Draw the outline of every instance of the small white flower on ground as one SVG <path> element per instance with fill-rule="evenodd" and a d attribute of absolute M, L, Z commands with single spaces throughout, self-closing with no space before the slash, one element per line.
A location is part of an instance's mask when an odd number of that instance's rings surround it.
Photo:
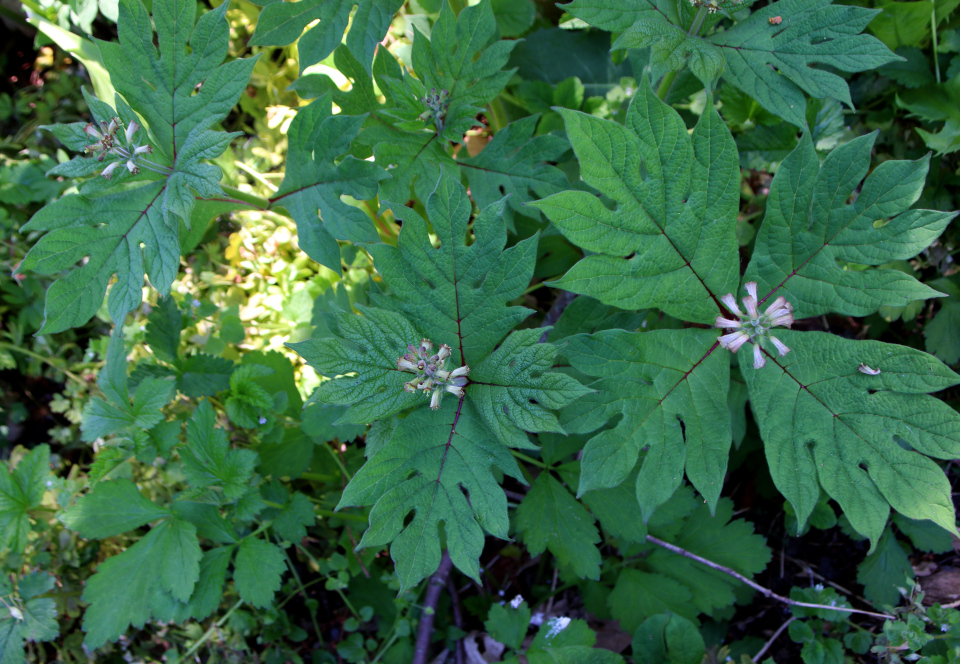
<path fill-rule="evenodd" d="M 530 624 L 537 627 L 543 624 L 545 616 L 542 612 L 537 612 L 532 615 L 530 620 Z"/>
<path fill-rule="evenodd" d="M 549 630 L 545 638 L 548 640 L 552 639 L 569 626 L 571 620 L 569 617 L 562 616 L 553 618 L 548 621 Z"/>
<path fill-rule="evenodd" d="M 518 595 L 513 598 L 510 603 L 511 608 L 516 609 L 523 603 L 524 599 L 522 595 Z"/>

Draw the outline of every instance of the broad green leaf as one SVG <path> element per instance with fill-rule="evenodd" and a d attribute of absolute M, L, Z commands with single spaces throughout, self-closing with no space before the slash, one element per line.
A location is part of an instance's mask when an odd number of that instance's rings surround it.
<path fill-rule="evenodd" d="M 516 70 L 503 70 L 517 41 L 511 40 L 496 40 L 497 26 L 490 0 L 483 0 L 478 4 L 466 7 L 456 16 L 447 2 L 442 6 L 439 18 L 432 28 L 429 40 L 416 28 L 412 52 L 412 64 L 421 84 L 416 89 L 427 91 L 447 91 L 450 100 L 435 126 L 439 135 L 459 142 L 464 132 L 476 123 L 475 116 L 483 110 L 483 106 L 499 94 Z"/>
<path fill-rule="evenodd" d="M 563 352 L 575 369 L 598 380 L 588 386 L 595 391 L 562 411 L 561 424 L 571 433 L 589 433 L 618 418 L 616 426 L 602 431 L 587 442 L 582 455 L 579 494 L 619 486 L 640 461 L 640 470 L 634 485 L 645 522 L 659 505 L 667 501 L 682 482 L 684 472 L 713 510 L 719 498 L 732 439 L 727 394 L 729 382 L 729 358 L 726 352 L 717 352 L 717 332 L 690 329 L 643 332 L 612 330 L 572 337 Z"/>
<path fill-rule="evenodd" d="M 641 518 L 635 518 L 641 512 L 636 497 L 635 481 L 629 479 L 615 488 L 592 490 L 583 495 L 581 500 L 596 517 L 605 533 L 618 539 L 633 543 L 642 543 L 646 541 L 647 529 Z"/>
<path fill-rule="evenodd" d="M 53 598 L 42 598 L 38 596 L 49 592 L 54 589 L 57 580 L 50 573 L 35 571 L 20 578 L 18 584 L 18 593 L 23 601 L 23 622 L 21 626 L 21 634 L 24 639 L 35 642 L 52 641 L 59 636 L 58 612 L 56 602 Z"/>
<path fill-rule="evenodd" d="M 531 616 L 530 606 L 518 595 L 510 603 L 510 607 L 493 604 L 490 608 L 488 619 L 484 622 L 484 626 L 487 631 L 495 640 L 516 650 L 520 649 L 529 627 Z"/>
<path fill-rule="evenodd" d="M 434 572 L 440 563 L 441 549 L 437 529 L 443 521 L 447 549 L 456 567 L 472 578 L 479 579 L 479 557 L 484 545 L 484 532 L 506 540 L 509 524 L 506 498 L 496 481 L 494 469 L 523 482 L 522 474 L 508 448 L 497 440 L 480 418 L 469 399 L 457 400 L 451 398 L 442 402 L 439 412 L 420 407 L 400 422 L 389 441 L 358 471 L 345 490 L 338 508 L 374 504 L 369 517 L 370 525 L 358 546 L 377 547 L 389 545 L 403 589 L 410 588 Z M 409 513 L 414 515 L 408 526 L 404 523 Z"/>
<path fill-rule="evenodd" d="M 346 37 L 345 44 L 355 58 L 369 71 L 377 45 L 384 37 L 394 15 L 403 6 L 403 0 L 305 0 L 295 3 L 270 2 L 265 5 L 259 15 L 255 32 L 250 41 L 250 45 L 283 46 L 296 41 L 301 73 L 309 66 L 324 60 L 340 45 L 349 22 L 351 27 Z M 319 23 L 311 27 L 304 33 L 304 29 L 319 19 Z M 350 17 L 354 6 L 357 12 Z"/>
<path fill-rule="evenodd" d="M 928 520 L 919 521 L 906 518 L 895 513 L 892 520 L 902 534 L 906 535 L 910 540 L 915 548 L 921 551 L 942 554 L 952 552 L 952 536 L 934 523 Z"/>
<path fill-rule="evenodd" d="M 705 654 L 705 646 L 703 638 L 693 623 L 683 617 L 673 614 L 664 613 L 649 617 L 640 625 L 633 635 L 632 648 L 636 664 L 701 664 Z"/>
<path fill-rule="evenodd" d="M 754 533 L 753 524 L 743 520 L 732 520 L 734 512 L 732 500 L 721 498 L 712 517 L 707 506 L 700 504 L 683 523 L 676 535 L 652 522 L 649 526 L 651 534 L 718 564 L 731 568 L 748 578 L 752 578 L 764 570 L 771 559 L 771 553 L 762 536 Z M 735 590 L 744 587 L 731 577 L 658 546 L 643 559 L 647 567 L 683 584 L 692 591 L 692 603 L 702 614 L 713 615 L 715 610 L 733 605 L 736 599 Z"/>
<path fill-rule="evenodd" d="M 482 208 L 498 201 L 506 195 L 510 196 L 505 214 L 508 227 L 513 229 L 514 213 L 530 214 L 530 208 L 523 209 L 525 203 L 565 190 L 570 186 L 565 174 L 559 169 L 547 162 L 556 162 L 569 148 L 569 143 L 559 136 L 549 135 L 533 136 L 540 116 L 534 115 L 511 123 L 497 133 L 477 156 L 457 161 L 469 181 L 472 199 Z"/>
<path fill-rule="evenodd" d="M 921 0 L 912 2 L 890 2 L 880 5 L 880 11 L 869 24 L 869 31 L 883 42 L 889 49 L 893 50 L 903 46 L 921 46 L 930 36 L 931 19 L 934 9 L 934 2 Z"/>
<path fill-rule="evenodd" d="M 501 36 L 509 38 L 519 37 L 533 25 L 536 15 L 534 4 L 531 0 L 491 0 L 491 4 Z"/>
<path fill-rule="evenodd" d="M 126 479 L 97 483 L 93 491 L 78 499 L 77 503 L 63 514 L 61 521 L 69 528 L 78 532 L 82 537 L 101 539 L 133 530 L 150 522 L 170 516 L 170 512 L 144 497 L 134 483 Z"/>
<path fill-rule="evenodd" d="M 539 555 L 548 548 L 562 567 L 571 569 L 580 578 L 599 579 L 601 558 L 595 543 L 600 542 L 600 536 L 589 513 L 562 484 L 545 471 L 538 476 L 517 509 L 516 518 L 516 530 L 521 536 L 531 556 Z"/>
<path fill-rule="evenodd" d="M 955 519 L 949 483 L 941 468 L 930 458 L 951 459 L 960 453 L 960 415 L 945 403 L 924 393 L 944 389 L 960 382 L 957 375 L 933 357 L 907 347 L 872 341 L 855 341 L 820 332 L 795 332 L 786 330 L 776 334 L 792 351 L 783 357 L 769 357 L 764 368 L 754 370 L 748 353 L 740 353 L 741 370 L 748 385 L 752 410 L 759 426 L 774 484 L 793 506 L 801 529 L 820 498 L 818 484 L 838 503 L 856 531 L 869 538 L 874 548 L 885 528 L 890 507 L 912 519 L 928 519 L 955 533 Z"/>
<path fill-rule="evenodd" d="M 815 98 L 834 98 L 852 107 L 848 85 L 842 77 L 827 70 L 827 66 L 845 72 L 858 72 L 875 68 L 898 59 L 882 42 L 869 35 L 860 34 L 880 10 L 846 5 L 833 5 L 830 0 L 779 0 L 757 10 L 728 30 L 717 32 L 707 38 L 724 51 L 727 66 L 723 78 L 756 100 L 766 109 L 800 128 L 805 126 L 805 93 Z M 770 21 L 778 17 L 780 21 L 775 24 Z"/>
<path fill-rule="evenodd" d="M 8 549 L 12 554 L 21 554 L 26 547 L 30 528 L 29 511 L 40 507 L 46 488 L 46 479 L 49 474 L 50 452 L 48 445 L 41 444 L 23 456 L 15 468 L 11 470 L 7 464 L 0 468 L 0 550 Z"/>
<path fill-rule="evenodd" d="M 577 334 L 589 334 L 608 329 L 624 329 L 630 331 L 636 331 L 642 327 L 646 318 L 646 312 L 628 312 L 602 303 L 594 298 L 585 296 L 579 296 L 574 299 L 564 310 L 559 319 L 548 334 L 547 341 L 554 343 Z"/>
<path fill-rule="evenodd" d="M 427 218 L 440 242 L 439 249 L 432 246 L 426 220 L 413 210 L 393 201 L 387 204 L 404 224 L 397 247 L 378 245 L 369 247 L 377 269 L 394 291 L 393 299 L 375 298 L 376 305 L 394 309 L 416 323 L 417 329 L 437 344 L 446 343 L 453 349 L 452 360 L 473 367 L 489 355 L 509 331 L 534 312 L 526 308 L 506 305 L 522 294 L 532 276 L 538 235 L 505 248 L 507 237 L 503 215 L 505 203 L 500 201 L 482 209 L 469 228 L 472 205 L 464 188 L 452 172 L 445 171 L 426 203 Z M 468 245 L 470 229 L 473 242 Z"/>
<path fill-rule="evenodd" d="M 281 577 L 286 568 L 283 552 L 276 546 L 264 540 L 248 536 L 239 545 L 234 565 L 234 581 L 238 593 L 243 600 L 252 606 L 262 608 L 270 606 L 275 592 L 280 589 Z"/>
<path fill-rule="evenodd" d="M 243 428 L 254 428 L 267 423 L 268 417 L 272 417 L 275 403 L 272 395 L 261 386 L 255 382 L 256 378 L 270 375 L 275 371 L 271 368 L 263 365 L 253 364 L 246 364 L 236 367 L 230 378 L 230 391 L 225 403 L 225 409 L 228 416 L 233 423 Z"/>
<path fill-rule="evenodd" d="M 695 36 L 688 36 L 687 32 L 672 24 L 662 20 L 652 19 L 639 19 L 616 39 L 612 45 L 612 49 L 629 48 L 639 49 L 651 47 L 651 64 L 667 71 L 677 71 L 686 66 L 708 90 L 713 88 L 726 66 L 724 55 L 719 47 Z"/>
<path fill-rule="evenodd" d="M 832 151 L 821 166 L 811 139 L 807 135 L 781 166 L 771 186 L 764 219 L 744 281 L 757 281 L 762 300 L 782 295 L 795 307 L 794 316 L 799 319 L 831 312 L 863 317 L 885 306 L 903 306 L 915 300 L 934 298 L 939 293 L 899 270 L 881 269 L 845 270 L 842 262 L 873 266 L 914 257 L 940 235 L 955 213 L 909 209 L 922 193 L 928 168 L 929 156 L 916 161 L 886 161 L 867 175 L 876 132 L 856 139 Z M 848 202 L 856 191 L 856 201 Z"/>
<path fill-rule="evenodd" d="M 331 98 L 324 97 L 299 110 L 288 131 L 289 146 L 283 182 L 272 200 L 273 204 L 287 209 L 297 223 L 299 245 L 311 258 L 341 274 L 341 259 L 337 239 L 363 244 L 379 242 L 379 237 L 369 216 L 361 210 L 342 201 L 341 196 L 346 194 L 360 200 L 376 197 L 378 182 L 390 176 L 377 165 L 348 155 L 336 164 L 335 160 L 347 152 L 365 120 L 365 116 L 331 115 Z M 298 6 L 304 3 L 287 3 L 283 6 Z"/>
<path fill-rule="evenodd" d="M 69 162 L 69 176 L 91 175 L 102 168 L 113 169 L 111 184 L 99 177 L 75 193 L 41 209 L 23 229 L 48 231 L 17 268 L 50 275 L 71 269 L 69 274 L 52 285 L 47 294 L 43 333 L 53 333 L 84 324 L 97 312 L 112 276 L 118 275 L 109 298 L 109 313 L 116 323 L 141 303 L 144 273 L 162 296 L 166 296 L 179 268 L 181 222 L 190 225 L 195 198 L 225 197 L 219 184 L 221 169 L 203 162 L 221 155 L 236 135 L 209 130 L 212 125 L 225 117 L 248 82 L 255 58 L 221 64 L 228 47 L 229 30 L 225 17 L 226 5 L 203 15 L 194 27 L 196 0 L 175 0 L 159 4 L 153 21 L 139 0 L 120 1 L 119 43 L 98 42 L 100 53 L 117 91 L 114 106 L 87 95 L 88 105 L 101 131 L 116 116 L 121 122 L 114 137 L 117 147 Z M 83 123 L 51 128 L 72 150 L 82 150 Z M 149 146 L 154 153 L 131 156 L 136 147 Z M 128 158 L 142 171 L 138 176 L 127 172 Z M 126 130 L 135 123 L 146 125 L 126 138 Z M 151 24 L 157 29 L 158 53 Z"/>
<path fill-rule="evenodd" d="M 857 566 L 857 581 L 864 586 L 864 596 L 870 601 L 878 605 L 889 605 L 896 606 L 900 600 L 899 588 L 907 587 L 907 579 L 912 579 L 915 575 L 909 558 L 891 530 L 887 529 L 874 550 Z"/>
<path fill-rule="evenodd" d="M 670 612 L 690 620 L 696 619 L 697 611 L 693 603 L 693 595 L 685 585 L 673 579 L 658 574 L 627 568 L 620 572 L 612 592 L 608 598 L 608 603 L 614 618 L 620 621 L 621 628 L 628 632 L 634 632 L 644 620 L 659 613 Z"/>
<path fill-rule="evenodd" d="M 960 299 L 954 297 L 946 301 L 936 316 L 925 325 L 923 329 L 925 340 L 925 349 L 947 364 L 957 364 L 960 360 Z"/>
<path fill-rule="evenodd" d="M 151 606 L 155 593 L 167 592 L 182 597 L 190 597 L 198 578 L 201 553 L 193 525 L 173 518 L 163 521 L 127 550 L 106 560 L 99 565 L 96 572 L 86 583 L 82 598 L 88 605 L 84 614 L 83 628 L 86 633 L 85 644 L 91 648 L 96 648 L 108 641 L 116 641 L 129 626 L 142 627 L 152 616 Z"/>
<path fill-rule="evenodd" d="M 685 320 L 713 324 L 719 306 L 714 297 L 731 291 L 737 282 L 738 260 L 734 223 L 739 201 L 739 173 L 736 148 L 730 134 L 710 104 L 691 135 L 677 112 L 660 101 L 647 84 L 641 84 L 628 110 L 625 126 L 578 112 L 559 109 L 565 120 L 567 133 L 579 161 L 582 179 L 615 202 L 614 209 L 605 206 L 596 196 L 582 191 L 567 191 L 530 204 L 543 212 L 570 241 L 591 253 L 553 285 L 626 309 L 655 308 Z"/>
<path fill-rule="evenodd" d="M 460 570 L 476 578 L 484 530 L 503 539 L 507 529 L 506 500 L 494 477 L 493 467 L 520 480 L 521 476 L 508 447 L 531 447 L 524 431 L 563 431 L 550 410 L 564 407 L 587 390 L 569 377 L 548 372 L 557 350 L 550 344 L 538 344 L 539 330 L 522 330 L 503 337 L 532 312 L 508 305 L 529 284 L 535 257 L 536 235 L 505 250 L 506 239 L 502 201 L 484 208 L 470 226 L 471 203 L 458 179 L 446 172 L 425 204 L 431 226 L 441 242 L 439 249 L 432 244 L 426 219 L 407 207 L 389 204 L 403 224 L 398 246 L 374 245 L 369 248 L 385 284 L 392 289 L 393 297 L 374 296 L 375 304 L 395 311 L 358 306 L 362 316 L 340 313 L 335 318 L 340 337 L 326 337 L 293 345 L 318 372 L 333 379 L 322 383 L 311 400 L 349 408 L 340 420 L 359 423 L 384 418 L 411 407 L 419 408 L 393 428 L 385 429 L 368 461 L 345 490 L 340 506 L 374 505 L 362 547 L 389 544 L 404 588 L 412 586 L 435 570 L 441 557 L 436 527 L 443 521 L 449 553 Z M 422 338 L 451 347 L 448 370 L 468 365 L 471 369 L 464 397 L 447 396 L 437 413 L 426 409 L 430 396 L 403 388 L 414 376 L 398 369 L 398 359 Z M 417 514 L 406 528 L 404 519 L 412 510 Z"/>
<path fill-rule="evenodd" d="M 226 572 L 235 547 L 227 546 L 207 550 L 203 554 L 199 564 L 199 576 L 189 603 L 190 615 L 197 620 L 204 620 L 216 610 L 223 596 L 223 587 L 225 582 Z"/>
<path fill-rule="evenodd" d="M 223 492 L 223 496 L 228 500 L 239 498 L 245 491 L 249 480 L 257 463 L 257 453 L 244 449 L 237 450 L 231 449 L 226 432 L 221 428 L 215 426 L 216 416 L 208 401 L 204 400 L 196 408 L 187 426 L 187 446 L 179 448 L 184 473 L 191 487 L 198 489 L 213 487 Z"/>
<path fill-rule="evenodd" d="M 232 544 L 238 542 L 238 537 L 231 524 L 222 517 L 218 508 L 214 505 L 207 503 L 196 502 L 185 500 L 179 500 L 170 504 L 170 509 L 178 518 L 191 523 L 196 527 L 198 536 L 223 544 Z"/>

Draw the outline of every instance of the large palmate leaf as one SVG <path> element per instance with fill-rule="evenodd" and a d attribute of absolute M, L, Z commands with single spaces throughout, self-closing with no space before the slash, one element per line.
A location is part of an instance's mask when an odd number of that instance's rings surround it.
<path fill-rule="evenodd" d="M 841 76 L 811 65 L 819 64 L 846 72 L 866 71 L 900 59 L 875 37 L 861 33 L 880 10 L 846 5 L 833 5 L 830 0 L 780 0 L 754 12 L 728 30 L 716 33 L 708 39 L 720 47 L 726 58 L 725 80 L 757 100 L 764 108 L 795 125 L 805 127 L 805 93 L 815 98 L 835 98 L 852 107 L 848 85 Z"/>
<path fill-rule="evenodd" d="M 221 155 L 235 135 L 209 129 L 226 115 L 247 83 L 255 58 L 221 64 L 228 48 L 229 33 L 224 6 L 203 15 L 194 27 L 196 0 L 172 0 L 158 4 L 153 18 L 160 50 L 155 47 L 150 15 L 139 0 L 121 0 L 118 43 L 98 42 L 103 62 L 118 93 L 113 106 L 87 95 L 97 131 L 110 134 L 113 142 L 55 168 L 52 173 L 73 177 L 87 176 L 102 170 L 112 179 L 95 178 L 76 193 L 40 210 L 23 229 L 50 231 L 31 250 L 18 269 L 53 274 L 83 265 L 52 285 L 47 295 L 42 333 L 52 333 L 86 323 L 98 309 L 112 275 L 119 277 L 110 294 L 110 315 L 116 322 L 141 303 L 144 273 L 164 297 L 179 268 L 179 230 L 181 223 L 189 226 L 196 197 L 226 197 L 219 184 L 221 169 L 203 162 Z M 84 132 L 84 123 L 48 127 L 69 148 L 78 152 L 97 140 Z M 121 121 L 106 131 L 114 116 Z M 133 154 L 137 147 L 153 152 Z"/>
<path fill-rule="evenodd" d="M 462 142 L 464 133 L 477 123 L 476 116 L 501 91 L 515 70 L 503 70 L 517 41 L 496 41 L 496 22 L 489 0 L 464 8 L 457 17 L 445 2 L 429 39 L 416 29 L 411 58 L 417 78 L 402 73 L 395 63 L 385 62 L 378 73 L 376 63 L 374 69 L 378 84 L 387 99 L 387 107 L 374 114 L 378 120 L 359 140 L 373 146 L 377 163 L 390 170 L 391 179 L 382 181 L 380 189 L 381 199 L 403 203 L 408 199 L 411 185 L 416 185 L 417 196 L 425 201 L 438 176 L 440 167 L 451 162 L 445 150 L 448 141 Z"/>
<path fill-rule="evenodd" d="M 955 519 L 950 484 L 940 467 L 928 457 L 950 460 L 960 454 L 960 415 L 942 401 L 924 394 L 958 384 L 960 377 L 930 355 L 906 347 L 871 341 L 848 340 L 824 333 L 783 331 L 777 334 L 793 351 L 784 357 L 770 358 L 762 371 L 749 366 L 749 353 L 741 355 L 741 369 L 747 383 L 752 408 L 764 440 L 767 459 L 775 484 L 794 507 L 801 530 L 818 501 L 820 485 L 839 504 L 855 529 L 876 543 L 883 532 L 889 511 L 888 505 L 911 519 L 929 519 L 954 533 Z"/>
<path fill-rule="evenodd" d="M 340 273 L 341 269 L 340 250 L 336 240 L 346 240 L 356 243 L 379 243 L 379 237 L 369 216 L 358 208 L 342 202 L 340 196 L 346 194 L 359 200 L 372 199 L 377 195 L 377 183 L 389 176 L 383 169 L 369 162 L 346 156 L 337 164 L 334 160 L 348 151 L 366 116 L 332 115 L 330 97 L 324 97 L 299 110 L 288 131 L 289 146 L 284 179 L 279 190 L 271 200 L 272 205 L 286 207 L 297 223 L 299 246 L 314 260 Z"/>
<path fill-rule="evenodd" d="M 357 60 L 369 71 L 378 43 L 382 40 L 395 14 L 403 4 L 403 0 L 303 0 L 299 2 L 269 2 L 261 11 L 251 44 L 281 46 L 297 41 L 300 71 L 324 59 L 340 45 L 349 22 L 351 26 L 345 41 L 346 46 Z M 301 36 L 307 26 L 316 20 L 320 21 Z M 351 20 L 351 12 L 355 6 L 357 10 Z"/>
<path fill-rule="evenodd" d="M 638 48 L 652 46 L 651 63 L 660 67 L 659 73 L 680 68 L 689 54 L 688 67 L 702 80 L 721 72 L 724 79 L 757 100 L 764 108 L 795 125 L 805 127 L 805 93 L 816 98 L 834 98 L 852 106 L 847 82 L 838 75 L 813 65 L 824 65 L 846 72 L 866 71 L 900 59 L 874 36 L 860 34 L 881 10 L 843 5 L 832 5 L 830 0 L 779 0 L 750 14 L 731 28 L 700 39 L 687 36 L 697 10 L 687 3 L 647 0 L 573 0 L 564 10 L 596 27 L 622 34 L 614 48 Z M 718 13 L 707 16 L 701 28 L 703 33 L 722 16 Z M 726 3 L 734 11 L 748 4 Z"/>
<path fill-rule="evenodd" d="M 705 498 L 711 510 L 715 508 L 725 475 L 731 439 L 730 414 L 727 404 L 727 388 L 729 384 L 729 359 L 725 351 L 717 352 L 717 332 L 690 329 L 637 332 L 614 330 L 572 337 L 563 352 L 576 370 L 598 379 L 589 386 L 596 391 L 564 410 L 560 421 L 570 433 L 590 433 L 618 417 L 617 425 L 589 439 L 582 453 L 579 493 L 620 485 L 642 458 L 635 483 L 637 498 L 645 520 L 677 490 L 685 474 Z"/>
<path fill-rule="evenodd" d="M 910 259 L 936 239 L 956 213 L 909 209 L 923 191 L 929 160 L 928 156 L 916 161 L 886 161 L 867 176 L 876 132 L 856 139 L 832 151 L 821 165 L 811 139 L 805 138 L 783 162 L 771 186 L 766 215 L 744 280 L 758 282 L 758 293 L 768 293 L 767 298 L 783 295 L 794 305 L 797 319 L 833 312 L 864 317 L 884 306 L 903 306 L 915 300 L 937 297 L 938 292 L 900 271 L 888 269 L 845 269 L 844 262 L 875 267 L 895 260 Z M 856 200 L 848 202 L 856 191 Z"/>
<path fill-rule="evenodd" d="M 587 391 L 569 376 L 548 372 L 557 350 L 550 344 L 537 344 L 541 330 L 509 331 L 533 312 L 506 304 L 521 294 L 530 280 L 535 259 L 537 236 L 504 250 L 507 239 L 501 200 L 483 209 L 474 221 L 469 238 L 471 205 L 464 188 L 452 173 L 444 173 L 425 207 L 441 247 L 432 245 L 426 220 L 409 208 L 389 204 L 403 224 L 398 246 L 372 245 L 369 250 L 392 296 L 373 298 L 381 309 L 360 307 L 361 315 L 341 313 L 335 317 L 341 338 L 330 337 L 291 344 L 318 372 L 333 379 L 321 384 L 312 400 L 349 407 L 340 421 L 366 422 L 414 407 L 413 413 L 387 428 L 367 461 L 345 490 L 339 507 L 373 504 L 369 527 L 360 546 L 381 546 L 389 543 L 404 588 L 412 586 L 437 569 L 442 551 L 436 530 L 443 521 L 447 547 L 457 568 L 476 578 L 485 532 L 506 538 L 508 524 L 505 496 L 496 483 L 494 469 L 524 481 L 508 448 L 530 446 L 524 431 L 563 432 L 552 410 L 562 408 Z M 461 397 L 447 395 L 436 411 L 427 407 L 431 395 L 405 391 L 404 384 L 416 377 L 398 367 L 398 359 L 422 338 L 451 347 L 448 369 L 468 365 L 470 381 Z M 415 515 L 408 525 L 405 519 L 412 511 Z"/>
<path fill-rule="evenodd" d="M 542 211 L 571 242 L 593 253 L 571 268 L 555 285 L 625 309 L 658 308 L 673 316 L 694 322 L 712 323 L 718 311 L 717 296 L 735 290 L 738 277 L 738 252 L 734 226 L 739 200 L 739 171 L 736 147 L 729 132 L 710 103 L 691 135 L 677 112 L 660 101 L 645 82 L 640 85 L 628 111 L 625 126 L 578 112 L 561 109 L 569 138 L 580 163 L 582 179 L 615 202 L 613 210 L 589 192 L 566 191 L 531 204 Z"/>

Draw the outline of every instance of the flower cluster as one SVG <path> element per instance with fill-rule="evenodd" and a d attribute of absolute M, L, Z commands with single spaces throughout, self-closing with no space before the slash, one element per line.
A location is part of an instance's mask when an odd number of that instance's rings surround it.
<path fill-rule="evenodd" d="M 420 391 L 431 394 L 430 408 L 435 410 L 439 408 L 442 394 L 448 392 L 458 397 L 464 396 L 463 388 L 468 382 L 469 366 L 463 366 L 450 371 L 445 370 L 445 364 L 451 353 L 450 347 L 445 344 L 441 345 L 436 354 L 432 353 L 434 345 L 430 339 L 422 339 L 418 347 L 408 345 L 409 352 L 397 360 L 397 370 L 415 373 L 416 377 L 404 384 L 404 390 L 408 392 Z"/>
<path fill-rule="evenodd" d="M 718 0 L 689 0 L 691 5 L 698 8 L 702 6 L 710 13 L 714 13 L 724 9 L 735 7 L 743 2 L 743 0 L 724 1 Z"/>
<path fill-rule="evenodd" d="M 737 316 L 738 320 L 731 320 L 721 315 L 716 318 L 715 326 L 719 328 L 735 330 L 718 338 L 720 345 L 736 353 L 743 344 L 750 340 L 754 345 L 754 369 L 760 369 L 766 364 L 760 343 L 765 339 L 769 339 L 781 357 L 790 352 L 790 348 L 770 334 L 771 329 L 780 326 L 789 327 L 794 323 L 793 307 L 783 296 L 779 296 L 762 314 L 758 312 L 757 282 L 747 282 L 744 287 L 749 294 L 742 300 L 746 313 L 741 311 L 733 294 L 724 295 L 721 300 L 728 310 Z"/>
<path fill-rule="evenodd" d="M 438 94 L 435 88 L 431 88 L 430 93 L 419 100 L 428 108 L 418 117 L 425 122 L 433 121 L 438 131 L 442 131 L 444 118 L 445 119 L 450 102 L 450 93 L 446 90 L 441 90 Z"/>
<path fill-rule="evenodd" d="M 133 174 L 138 174 L 140 170 L 138 163 L 143 155 L 152 153 L 152 148 L 148 145 L 138 146 L 133 141 L 134 137 L 140 127 L 136 122 L 131 122 L 124 130 L 125 146 L 118 140 L 117 133 L 122 126 L 121 120 L 115 117 L 108 122 L 101 122 L 99 128 L 93 124 L 87 124 L 84 128 L 84 132 L 96 142 L 84 147 L 87 153 L 98 153 L 97 161 L 103 161 L 107 155 L 118 155 L 120 159 L 109 164 L 104 168 L 101 175 L 108 180 L 124 159 L 126 159 L 126 168 Z"/>

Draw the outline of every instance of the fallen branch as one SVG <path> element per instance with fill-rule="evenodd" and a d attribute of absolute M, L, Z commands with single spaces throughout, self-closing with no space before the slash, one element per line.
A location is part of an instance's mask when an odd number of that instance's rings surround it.
<path fill-rule="evenodd" d="M 739 580 L 767 597 L 792 606 L 859 614 L 883 619 L 896 620 L 894 616 L 887 614 L 873 612 L 857 609 L 796 601 L 779 595 L 731 569 L 713 562 L 677 546 L 647 535 L 647 541 L 662 547 L 676 554 L 686 557 Z"/>
<path fill-rule="evenodd" d="M 452 567 L 452 561 L 448 553 L 444 551 L 440 564 L 436 572 L 429 578 L 419 622 L 414 657 L 411 664 L 426 664 L 429 656 L 429 649 L 438 602 Z"/>

